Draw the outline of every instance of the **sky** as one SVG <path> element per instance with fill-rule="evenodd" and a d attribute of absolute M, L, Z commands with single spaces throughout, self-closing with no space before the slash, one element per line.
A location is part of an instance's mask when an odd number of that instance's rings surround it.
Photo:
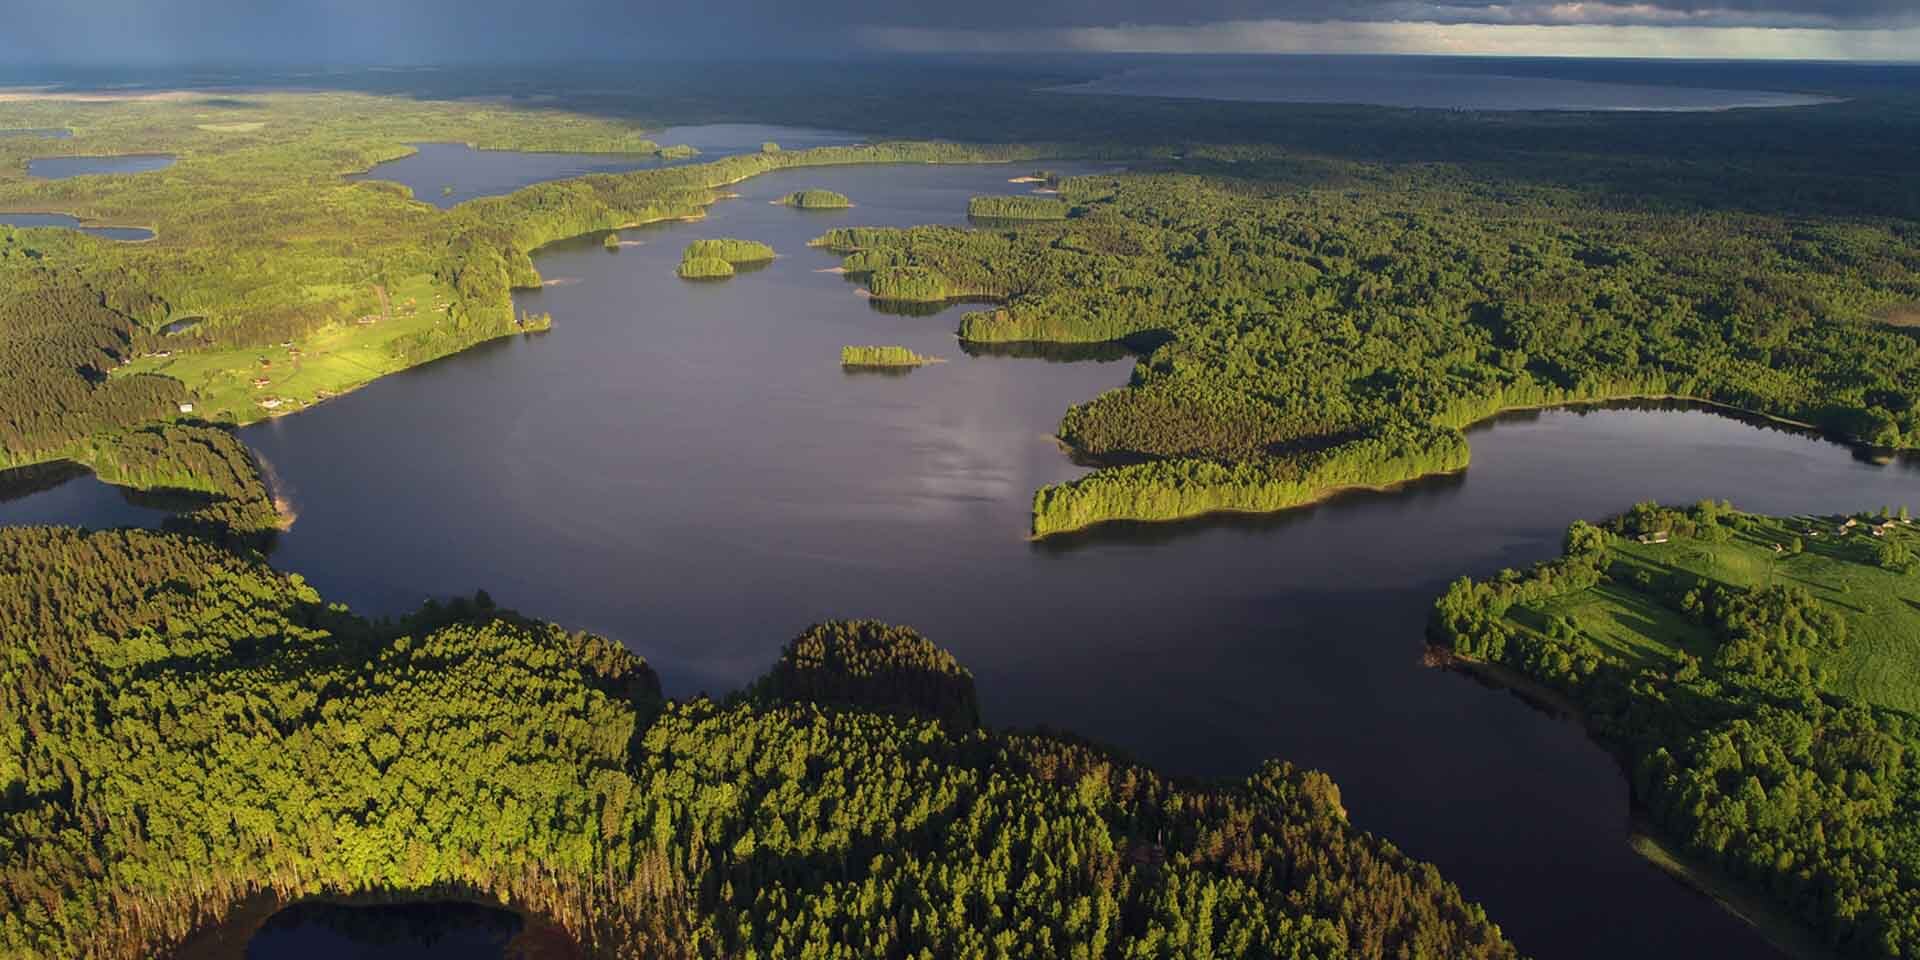
<path fill-rule="evenodd" d="M 672 0 L 0 0 L 0 64 L 140 65 L 194 63 L 439 63 L 483 60 L 622 59 L 672 55 L 749 56 L 850 51 L 1034 51 L 1232 53 L 1441 53 L 1445 54 L 1920 60 L 1920 0 L 1233 0 Z"/>

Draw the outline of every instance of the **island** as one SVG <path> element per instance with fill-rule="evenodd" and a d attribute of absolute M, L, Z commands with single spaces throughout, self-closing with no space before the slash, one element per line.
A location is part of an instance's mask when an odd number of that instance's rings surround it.
<path fill-rule="evenodd" d="M 728 238 L 695 240 L 686 247 L 677 270 L 679 276 L 686 279 L 723 279 L 735 276 L 737 265 L 761 263 L 775 259 L 775 250 L 761 242 Z"/>
<path fill-rule="evenodd" d="M 1564 709 L 1618 757 L 1632 784 L 1634 810 L 1646 827 L 1635 843 L 1651 859 L 1724 901 L 1795 955 L 1914 956 L 1920 945 L 1920 849 L 1911 842 L 1920 811 L 1920 669 L 1920 531 L 1906 506 L 1842 516 L 1763 517 L 1709 500 L 1685 509 L 1644 503 L 1602 524 L 1576 522 L 1567 531 L 1564 556 L 1523 573 L 1507 570 L 1488 580 L 1457 580 L 1435 604 L 1429 633 L 1440 656 Z"/>
<path fill-rule="evenodd" d="M 617 232 L 609 232 L 603 238 L 602 244 L 604 248 L 610 251 L 618 251 L 621 246 L 621 241 Z"/>
<path fill-rule="evenodd" d="M 808 189 L 790 193 L 774 201 L 775 204 L 806 209 L 840 209 L 854 206 L 849 198 L 843 194 L 826 189 Z"/>
<path fill-rule="evenodd" d="M 920 354 L 902 346 L 842 346 L 841 365 L 849 367 L 915 367 L 945 361 L 941 358 Z"/>
<path fill-rule="evenodd" d="M 856 619 L 815 624 L 787 644 L 763 679 L 726 698 L 666 699 L 649 664 L 620 644 L 499 609 L 486 593 L 434 602 L 399 620 L 366 621 L 258 558 L 173 532 L 0 528 L 0 638 L 12 668 L 0 674 L 0 797 L 0 954 L 37 957 L 160 956 L 200 938 L 242 939 L 287 904 L 462 902 L 507 908 L 561 939 L 569 955 L 630 958 L 675 955 L 799 958 L 826 943 L 862 956 L 1129 956 L 1168 950 L 1216 955 L 1515 960 L 1519 954 L 1481 910 L 1434 870 L 1350 824 L 1336 784 L 1322 774 L 1275 761 L 1242 778 L 1206 783 L 1173 780 L 1072 737 L 985 727 L 969 670 L 912 629 Z"/>
<path fill-rule="evenodd" d="M 692 159 L 700 155 L 701 151 L 689 145 L 679 144 L 659 148 L 655 153 L 660 159 L 668 161 Z"/>

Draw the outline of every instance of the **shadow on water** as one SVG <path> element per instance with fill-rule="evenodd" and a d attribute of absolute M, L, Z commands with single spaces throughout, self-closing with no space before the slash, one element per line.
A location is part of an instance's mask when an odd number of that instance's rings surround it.
<path fill-rule="evenodd" d="M 994 357 L 1027 360 L 1040 360 L 1052 363 L 1107 362 L 1123 360 L 1144 353 L 1123 342 L 1077 343 L 1060 343 L 1039 341 L 979 342 L 962 340 L 959 348 L 970 357 Z"/>
<path fill-rule="evenodd" d="M 352 906 L 321 902 L 304 902 L 288 907 L 269 918 L 247 943 L 246 960 L 331 960 L 344 956 L 367 960 L 456 960 L 503 958 L 526 924 L 511 911 L 463 902 Z"/>

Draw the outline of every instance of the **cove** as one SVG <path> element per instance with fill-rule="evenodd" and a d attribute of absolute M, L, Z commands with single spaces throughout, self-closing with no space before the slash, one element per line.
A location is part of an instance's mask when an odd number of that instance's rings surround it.
<path fill-rule="evenodd" d="M 393 181 L 408 187 L 416 199 L 445 209 L 477 197 L 505 194 L 536 183 L 583 176 L 710 161 L 737 154 L 759 152 L 765 142 L 774 141 L 787 150 L 864 142 L 855 134 L 754 124 L 702 124 L 649 130 L 644 135 L 662 147 L 687 144 L 700 152 L 696 157 L 672 161 L 649 154 L 616 154 L 480 150 L 458 143 L 417 143 L 413 155 L 375 165 L 373 169 L 347 179 Z"/>
<path fill-rule="evenodd" d="M 152 230 L 136 227 L 93 226 L 84 224 L 76 218 L 64 214 L 0 213 L 0 225 L 22 228 L 50 227 L 72 229 L 109 239 L 126 242 L 138 242 L 152 239 L 155 235 Z"/>
<path fill-rule="evenodd" d="M 132 154 L 116 156 L 77 156 L 38 158 L 29 161 L 28 172 L 30 176 L 46 179 L 64 179 L 77 176 L 115 174 L 135 174 L 160 170 L 172 165 L 175 160 L 174 156 L 161 154 Z"/>
<path fill-rule="evenodd" d="M 366 613 L 403 612 L 428 596 L 488 590 L 502 603 L 621 639 L 650 659 L 673 695 L 729 691 L 765 668 L 799 627 L 832 616 L 871 616 L 914 624 L 975 670 L 988 723 L 1069 729 L 1176 774 L 1240 776 L 1271 756 L 1323 769 L 1336 778 L 1355 823 L 1436 864 L 1496 918 L 1525 954 L 1543 958 L 1771 956 L 1740 921 L 1669 879 L 1629 850 L 1627 781 L 1585 733 L 1501 691 L 1420 666 L 1426 610 L 1449 580 L 1555 556 L 1568 521 L 1614 513 L 1640 499 L 1728 498 L 1750 510 L 1794 513 L 1920 502 L 1920 474 L 1908 460 L 1878 466 L 1820 439 L 1693 410 L 1651 407 L 1514 414 L 1473 429 L 1474 466 L 1389 493 L 1357 493 L 1271 517 L 1109 527 L 1034 544 L 1024 539 L 1032 490 L 1080 474 L 1049 438 L 1066 406 L 1126 381 L 1132 363 L 1110 352 L 964 351 L 951 335 L 963 306 L 921 316 L 876 311 L 805 241 L 834 225 L 963 224 L 969 195 L 1014 191 L 1015 168 L 915 165 L 786 171 L 746 181 L 704 221 L 624 231 L 614 252 L 592 236 L 546 248 L 535 260 L 551 287 L 519 295 L 519 309 L 553 312 L 551 333 L 491 343 L 244 432 L 300 513 L 272 560 Z M 680 282 L 672 270 L 690 239 L 722 236 L 765 240 L 782 255 L 767 268 L 718 283 Z M 836 362 L 841 345 L 889 342 L 948 360 L 902 377 L 845 376 Z M 851 210 L 795 211 L 767 201 L 812 186 L 850 195 Z M 13 501 L 24 510 L 67 486 Z"/>

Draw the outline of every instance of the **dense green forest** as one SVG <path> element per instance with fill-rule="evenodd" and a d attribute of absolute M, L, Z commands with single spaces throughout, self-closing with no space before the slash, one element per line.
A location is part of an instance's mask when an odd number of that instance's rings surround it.
<path fill-rule="evenodd" d="M 1605 211 L 1566 191 L 1479 180 L 1458 170 L 1346 164 L 1336 186 L 1301 178 L 1298 159 L 1271 150 L 1241 148 L 1191 151 L 1174 172 L 1074 177 L 1061 183 L 1073 219 L 996 229 L 839 229 L 820 238 L 877 297 L 919 300 L 990 297 L 1000 305 L 964 316 L 959 335 L 970 342 L 1129 342 L 1153 349 L 1126 386 L 1069 410 L 1058 434 L 1082 456 L 1114 465 L 1036 495 L 1033 532 L 1044 535 L 1110 519 L 1173 519 L 1213 510 L 1265 510 L 1294 505 L 1341 486 L 1387 484 L 1466 465 L 1462 428 L 1505 409 L 1637 397 L 1687 397 L 1805 423 L 1858 442 L 1889 447 L 1920 446 L 1920 351 L 1915 329 L 1878 322 L 1891 307 L 1920 299 L 1920 236 L 1910 222 L 1853 218 L 1791 219 L 1740 213 Z"/>
<path fill-rule="evenodd" d="M 683 253 L 683 260 L 706 258 L 720 259 L 735 264 L 756 262 L 774 259 L 775 253 L 772 247 L 762 242 L 729 238 L 698 239 L 690 243 Z"/>
<path fill-rule="evenodd" d="M 1912 642 L 1920 633 L 1920 581 L 1912 555 L 1920 529 L 1894 516 L 1768 518 L 1706 501 L 1686 511 L 1644 504 L 1602 526 L 1578 522 L 1567 533 L 1565 556 L 1524 573 L 1508 570 L 1487 581 L 1460 580 L 1435 604 L 1431 632 L 1434 643 L 1469 661 L 1503 666 L 1572 699 L 1594 736 L 1618 754 L 1631 777 L 1635 801 L 1681 854 L 1848 956 L 1920 958 L 1920 676 Z"/>
<path fill-rule="evenodd" d="M 807 209 L 838 209 L 851 207 L 852 203 L 846 195 L 834 191 L 822 189 L 808 189 L 789 193 L 775 203 L 783 205 Z"/>
<path fill-rule="evenodd" d="M 0 954 L 51 957 L 150 957 L 261 894 L 284 901 L 373 891 L 503 903 L 556 923 L 599 957 L 1514 957 L 1514 951 L 1481 911 L 1434 871 L 1348 824 L 1336 787 L 1323 775 L 1275 763 L 1238 782 L 1178 783 L 1071 739 L 980 729 L 970 674 L 914 631 L 865 622 L 818 624 L 790 643 L 765 679 L 725 701 L 664 702 L 651 669 L 620 645 L 496 610 L 484 593 L 391 622 L 366 622 L 256 559 L 174 533 L 0 529 L 0 827 Z"/>
<path fill-rule="evenodd" d="M 846 366 L 917 366 L 939 362 L 939 358 L 920 354 L 906 347 L 894 345 L 870 346 L 848 345 L 841 349 L 841 365 Z"/>
<path fill-rule="evenodd" d="M 970 199 L 967 210 L 968 216 L 972 218 L 992 220 L 1062 220 L 1067 218 L 1072 209 L 1068 204 L 1058 199 L 1026 196 L 977 196 Z"/>

